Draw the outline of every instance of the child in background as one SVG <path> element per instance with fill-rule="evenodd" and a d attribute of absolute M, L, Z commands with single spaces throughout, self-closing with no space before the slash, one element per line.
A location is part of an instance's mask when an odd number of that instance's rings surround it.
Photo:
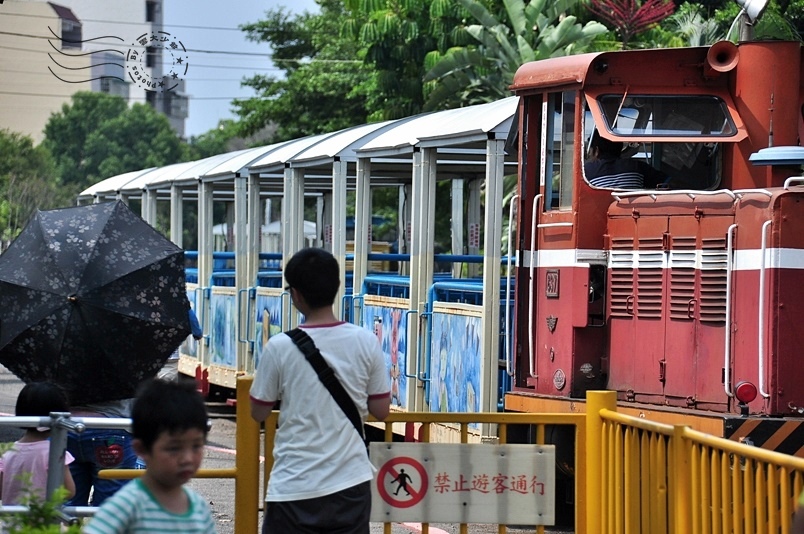
<path fill-rule="evenodd" d="M 193 382 L 179 382 L 151 379 L 142 384 L 135 399 L 132 411 L 132 445 L 137 455 L 145 461 L 146 467 L 142 477 L 131 481 L 105 502 L 83 532 L 90 534 L 124 534 L 138 532 L 216 533 L 215 526 L 207 502 L 193 490 L 185 486 L 199 468 L 203 457 L 208 430 L 208 417 L 204 403 Z"/>
<path fill-rule="evenodd" d="M 50 427 L 26 428 L 24 436 L 0 457 L 0 495 L 3 505 L 20 505 L 22 498 L 32 493 L 44 499 L 46 490 L 49 461 L 50 438 Z M 49 416 L 51 412 L 69 412 L 69 404 L 66 394 L 58 385 L 48 382 L 33 382 L 24 386 L 18 396 L 15 412 L 16 416 Z M 68 466 L 73 460 L 73 456 L 65 450 L 64 463 L 64 483 L 68 498 L 75 494 L 75 485 Z"/>

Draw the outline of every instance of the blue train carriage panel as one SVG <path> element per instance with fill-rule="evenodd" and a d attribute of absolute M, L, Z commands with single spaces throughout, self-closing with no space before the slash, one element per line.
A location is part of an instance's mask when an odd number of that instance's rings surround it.
<path fill-rule="evenodd" d="M 432 325 L 426 360 L 428 364 L 427 375 L 430 379 L 426 386 L 426 395 L 430 411 L 437 412 L 480 413 L 482 360 L 481 330 L 482 326 L 482 307 L 468 304 L 434 302 L 431 320 Z"/>
<path fill-rule="evenodd" d="M 235 389 L 238 370 L 236 350 L 237 346 L 237 333 L 236 329 L 237 321 L 236 291 L 234 287 L 213 287 L 210 300 L 209 343 L 209 383 Z"/>
<path fill-rule="evenodd" d="M 262 351 L 270 338 L 288 329 L 287 320 L 284 303 L 289 300 L 289 296 L 280 289 L 261 288 L 257 289 L 250 321 L 253 327 L 251 330 L 253 345 L 254 369 L 257 368 Z"/>
<path fill-rule="evenodd" d="M 363 303 L 363 327 L 374 332 L 377 337 L 382 349 L 389 375 L 389 380 L 391 387 L 391 401 L 392 409 L 407 410 L 408 371 L 407 364 L 407 341 L 406 337 L 408 320 L 408 300 L 371 295 L 365 295 Z"/>

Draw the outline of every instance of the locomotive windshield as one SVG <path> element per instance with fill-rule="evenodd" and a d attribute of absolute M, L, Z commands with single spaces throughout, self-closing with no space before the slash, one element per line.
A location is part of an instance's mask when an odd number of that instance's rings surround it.
<path fill-rule="evenodd" d="M 596 159 L 592 152 L 592 132 L 596 130 L 623 139 L 620 158 L 643 162 L 656 170 L 660 187 L 666 189 L 688 189 L 713 190 L 721 183 L 720 141 L 734 142 L 739 131 L 724 100 L 718 96 L 694 95 L 601 94 L 587 101 L 590 106 L 585 115 L 585 160 Z M 595 187 L 618 189 L 643 188 L 632 184 L 620 184 L 588 175 L 589 164 L 584 173 L 588 182 Z M 646 183 L 644 187 L 651 189 L 658 186 Z"/>
<path fill-rule="evenodd" d="M 629 136 L 668 137 L 686 137 L 700 135 L 723 137 L 731 137 L 737 133 L 737 128 L 731 119 L 725 102 L 716 96 L 680 95 L 624 95 L 608 94 L 599 96 L 597 100 L 608 130 L 615 135 Z"/>

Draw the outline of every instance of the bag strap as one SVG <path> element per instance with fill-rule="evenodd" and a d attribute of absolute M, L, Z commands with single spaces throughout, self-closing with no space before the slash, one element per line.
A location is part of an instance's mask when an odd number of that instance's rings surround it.
<path fill-rule="evenodd" d="M 315 371 L 323 384 L 330 393 L 335 401 L 352 424 L 360 437 L 365 442 L 362 420 L 353 401 L 335 374 L 332 368 L 328 365 L 308 334 L 298 327 L 286 333 L 304 355 Z"/>

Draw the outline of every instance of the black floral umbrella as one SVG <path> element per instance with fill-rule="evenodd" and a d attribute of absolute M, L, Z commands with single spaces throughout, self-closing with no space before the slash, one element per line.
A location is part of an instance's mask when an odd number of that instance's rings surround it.
<path fill-rule="evenodd" d="M 190 333 L 185 286 L 183 251 L 156 231 L 123 203 L 117 202 L 37 212 L 19 236 L 0 257 L 0 362 L 25 382 L 49 380 L 66 387 L 73 405 L 132 397 L 140 381 L 156 374 L 170 354 Z"/>

